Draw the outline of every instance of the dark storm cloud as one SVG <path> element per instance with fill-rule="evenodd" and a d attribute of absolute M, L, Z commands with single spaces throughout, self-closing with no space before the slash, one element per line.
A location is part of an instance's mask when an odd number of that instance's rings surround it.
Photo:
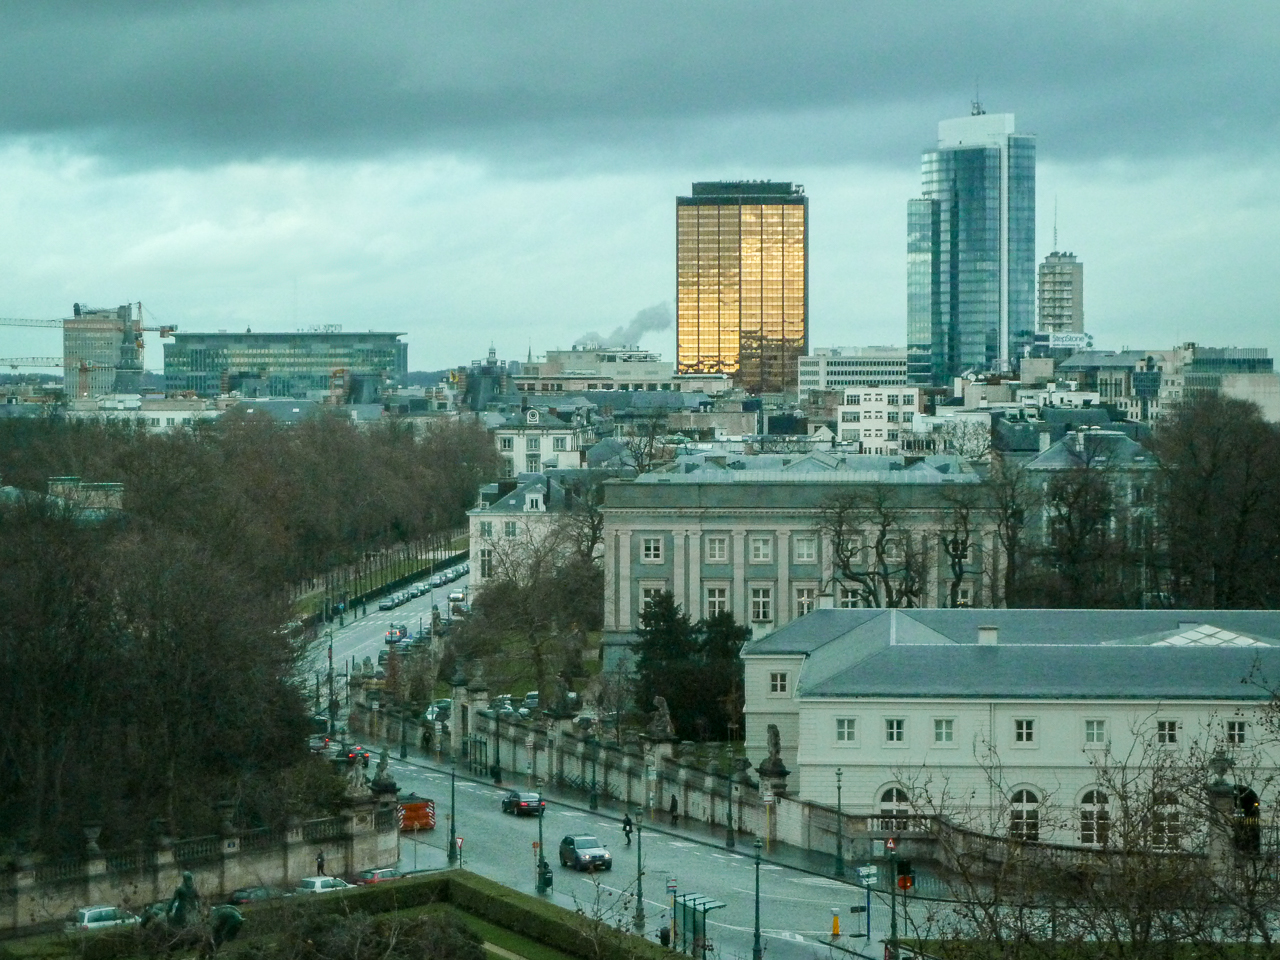
<path fill-rule="evenodd" d="M 1256 4 L 948 2 L 807 3 L 651 2 L 635 5 L 552 2 L 419 4 L 378 2 L 56 3 L 0 5 L 0 136 L 47 136 L 130 163 L 193 162 L 262 157 L 372 156 L 399 150 L 459 150 L 499 163 L 609 156 L 619 164 L 716 159 L 728 143 L 743 160 L 904 162 L 932 137 L 937 119 L 965 112 L 977 79 L 988 109 L 1017 112 L 1020 128 L 1042 133 L 1041 156 L 1072 160 L 1110 156 L 1272 150 L 1276 134 L 1277 4 Z"/>

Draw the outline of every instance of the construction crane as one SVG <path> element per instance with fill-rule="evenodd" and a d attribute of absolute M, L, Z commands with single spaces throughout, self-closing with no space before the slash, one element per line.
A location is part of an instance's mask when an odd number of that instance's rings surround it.
<path fill-rule="evenodd" d="M 64 365 L 61 357 L 21 357 L 19 358 L 0 358 L 0 365 L 7 366 L 14 370 L 22 367 L 55 367 L 60 368 Z"/>
<path fill-rule="evenodd" d="M 18 326 L 61 329 L 65 321 L 76 319 L 72 317 L 50 319 L 13 318 L 0 317 L 0 325 L 9 326 Z M 151 332 L 158 333 L 163 339 L 172 336 L 179 328 L 175 323 L 170 325 L 148 326 L 138 326 L 134 328 L 143 332 Z M 122 331 L 126 321 L 118 321 L 119 326 Z M 138 301 L 139 314 L 142 314 L 142 305 Z"/>
<path fill-rule="evenodd" d="M 60 369 L 64 367 L 64 360 L 60 357 L 23 357 L 19 358 L 0 358 L 0 366 L 6 366 L 15 370 L 24 367 L 47 368 L 56 368 Z M 89 374 L 92 370 L 112 368 L 111 365 L 96 363 L 91 361 L 81 360 L 78 364 L 76 370 L 78 374 L 77 389 L 76 397 L 87 397 L 89 392 Z M 64 390 L 68 386 L 64 379 Z"/>

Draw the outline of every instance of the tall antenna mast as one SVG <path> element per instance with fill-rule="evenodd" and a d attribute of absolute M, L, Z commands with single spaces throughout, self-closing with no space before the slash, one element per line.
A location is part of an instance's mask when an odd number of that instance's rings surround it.
<path fill-rule="evenodd" d="M 1053 240 L 1053 246 L 1054 252 L 1058 252 L 1058 231 L 1057 227 L 1058 213 L 1058 200 L 1055 192 L 1054 215 Z"/>
<path fill-rule="evenodd" d="M 971 105 L 971 115 L 976 116 L 986 114 L 981 104 L 979 78 L 975 77 L 975 97 Z"/>

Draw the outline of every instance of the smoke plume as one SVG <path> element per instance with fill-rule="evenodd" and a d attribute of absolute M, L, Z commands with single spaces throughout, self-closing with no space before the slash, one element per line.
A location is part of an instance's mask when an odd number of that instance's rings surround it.
<path fill-rule="evenodd" d="M 626 347 L 638 345 L 642 336 L 646 333 L 668 329 L 673 325 L 674 319 L 669 302 L 663 302 L 653 306 L 640 310 L 630 322 L 624 326 L 619 326 L 606 336 L 594 331 L 588 332 L 574 342 L 574 346 L 581 346 L 593 343 L 603 347 Z"/>

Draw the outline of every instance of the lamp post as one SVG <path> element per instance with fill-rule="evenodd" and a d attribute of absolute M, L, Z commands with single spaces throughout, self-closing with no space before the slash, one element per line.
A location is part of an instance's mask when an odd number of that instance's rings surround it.
<path fill-rule="evenodd" d="M 645 923 L 644 899 L 642 881 L 643 874 L 642 861 L 643 810 L 639 810 L 635 819 L 636 846 L 637 852 L 637 898 L 634 919 L 634 926 L 638 934 L 643 935 Z"/>
<path fill-rule="evenodd" d="M 454 865 L 457 859 L 456 840 L 456 821 L 455 817 L 456 807 L 455 769 L 451 764 L 450 777 L 450 812 L 449 819 L 450 827 L 447 860 L 450 865 Z"/>
<path fill-rule="evenodd" d="M 545 859 L 543 832 L 543 815 L 544 809 L 542 805 L 541 790 L 542 783 L 540 779 L 538 785 L 539 791 L 538 795 L 539 805 L 537 814 L 538 824 L 538 850 L 536 890 L 539 894 L 544 894 L 552 884 L 551 872 Z"/>
<path fill-rule="evenodd" d="M 886 953 L 886 960 L 899 960 L 900 955 L 898 940 L 897 915 L 897 892 L 898 886 L 896 841 L 895 847 L 890 853 L 890 878 L 893 885 L 890 889 L 891 923 L 889 943 Z"/>
<path fill-rule="evenodd" d="M 400 735 L 399 758 L 406 761 L 408 755 L 407 746 L 407 721 L 409 714 L 408 708 L 402 708 L 400 722 Z"/>
<path fill-rule="evenodd" d="M 736 840 L 733 822 L 733 772 L 731 759 L 730 771 L 727 778 L 726 791 L 727 814 L 726 819 L 726 847 L 733 850 L 736 846 Z"/>
<path fill-rule="evenodd" d="M 755 894 L 754 917 L 754 935 L 752 953 L 752 960 L 763 960 L 763 954 L 761 940 L 760 917 L 760 879 L 761 853 L 763 845 L 761 838 L 757 837 L 754 843 L 755 855 Z"/>
<path fill-rule="evenodd" d="M 495 760 L 491 770 L 493 781 L 495 785 L 501 785 L 501 743 L 500 712 L 494 708 L 495 740 Z"/>
<path fill-rule="evenodd" d="M 332 630 L 326 630 L 326 635 L 328 639 L 328 703 L 326 711 L 328 718 L 328 731 L 331 735 L 335 727 L 334 712 L 335 701 L 334 692 L 334 675 Z"/>
<path fill-rule="evenodd" d="M 598 740 L 594 735 L 587 740 L 588 747 L 591 755 L 592 767 L 592 775 L 591 786 L 589 796 L 589 809 L 593 811 L 598 809 L 597 767 L 600 744 Z"/>
<path fill-rule="evenodd" d="M 836 851 L 834 875 L 842 879 L 845 875 L 845 865 L 843 853 L 842 820 L 842 770 L 838 767 L 835 772 L 837 793 Z"/>

